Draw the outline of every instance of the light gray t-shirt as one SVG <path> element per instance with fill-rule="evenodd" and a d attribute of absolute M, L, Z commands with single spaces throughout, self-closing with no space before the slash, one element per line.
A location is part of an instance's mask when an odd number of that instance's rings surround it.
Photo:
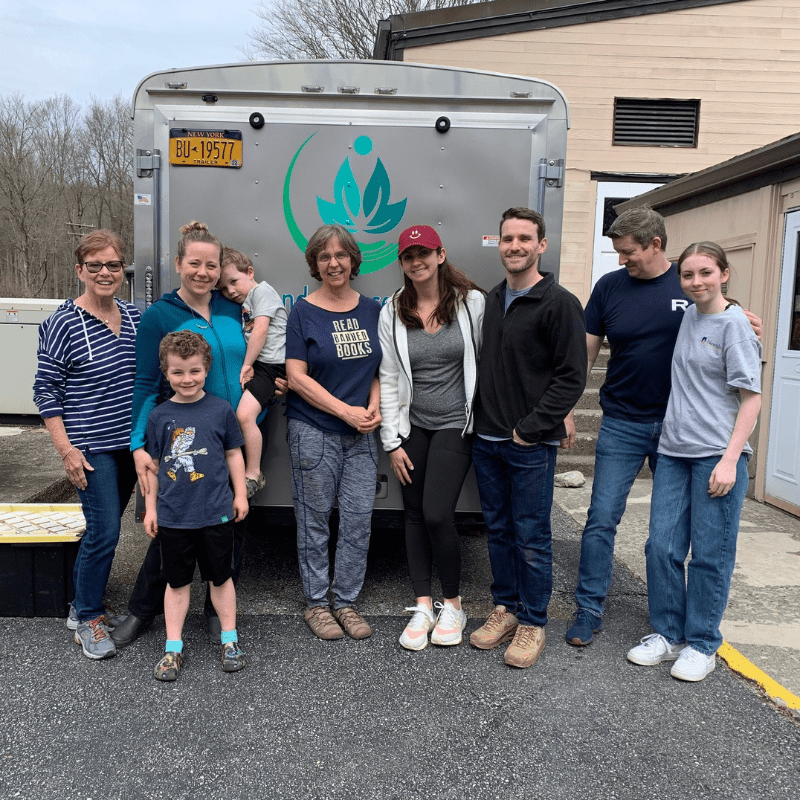
<path fill-rule="evenodd" d="M 449 428 L 463 428 L 466 424 L 466 393 L 464 379 L 464 342 L 458 321 L 453 321 L 433 334 L 428 333 L 421 329 L 408 329 L 407 334 L 409 358 L 413 380 L 413 394 L 409 417 L 412 424 L 427 430 L 441 430 Z"/>
<path fill-rule="evenodd" d="M 657 452 L 676 457 L 698 458 L 722 455 L 727 447 L 741 403 L 739 388 L 760 393 L 761 346 L 741 308 L 734 306 L 719 314 L 703 314 L 691 305 L 684 314 L 674 351 L 671 371 L 672 387 Z M 747 443 L 743 451 L 749 457 L 753 450 Z"/>
<path fill-rule="evenodd" d="M 266 340 L 257 360 L 263 363 L 272 364 L 282 364 L 285 360 L 286 327 L 288 316 L 282 299 L 275 289 L 266 282 L 260 282 L 248 294 L 242 306 L 242 324 L 245 338 L 248 342 L 253 329 L 253 320 L 259 316 L 266 316 L 270 318 L 270 323 Z"/>

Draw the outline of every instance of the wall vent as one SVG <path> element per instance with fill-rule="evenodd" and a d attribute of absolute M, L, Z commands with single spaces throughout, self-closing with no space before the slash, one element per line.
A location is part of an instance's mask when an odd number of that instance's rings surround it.
<path fill-rule="evenodd" d="M 700 100 L 620 98 L 615 98 L 614 117 L 613 144 L 619 146 L 646 146 L 697 147 L 697 140 Z"/>

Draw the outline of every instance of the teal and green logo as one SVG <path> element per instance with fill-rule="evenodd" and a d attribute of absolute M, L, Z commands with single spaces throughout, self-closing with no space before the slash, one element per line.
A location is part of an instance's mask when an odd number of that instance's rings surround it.
<path fill-rule="evenodd" d="M 316 201 L 319 217 L 324 224 L 340 224 L 355 235 L 363 256 L 360 274 L 366 274 L 380 270 L 397 259 L 397 242 L 389 243 L 384 240 L 368 242 L 358 241 L 359 234 L 378 235 L 387 233 L 398 226 L 405 212 L 407 199 L 390 203 L 391 187 L 389 176 L 382 161 L 379 157 L 362 194 L 348 156 L 342 163 L 334 179 L 332 200 L 317 196 Z M 289 231 L 298 247 L 304 252 L 308 241 L 297 222 L 291 206 L 290 191 L 291 181 L 295 166 L 303 150 L 316 134 L 312 134 L 303 143 L 293 157 L 286 175 L 283 188 L 283 210 Z M 363 157 L 371 155 L 374 143 L 367 135 L 356 137 L 353 148 L 357 155 Z"/>

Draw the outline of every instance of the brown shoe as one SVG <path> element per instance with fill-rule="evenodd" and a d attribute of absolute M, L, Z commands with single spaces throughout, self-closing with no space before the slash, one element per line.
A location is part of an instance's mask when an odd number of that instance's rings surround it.
<path fill-rule="evenodd" d="M 524 625 L 520 624 L 517 629 L 512 642 L 505 652 L 504 660 L 507 665 L 519 668 L 526 668 L 532 666 L 537 660 L 545 646 L 545 631 L 543 627 Z"/>
<path fill-rule="evenodd" d="M 350 637 L 357 640 L 367 638 L 371 635 L 372 631 L 369 625 L 355 609 L 351 607 L 342 607 L 333 611 L 333 616 Z"/>
<path fill-rule="evenodd" d="M 304 619 L 317 637 L 323 640 L 334 640 L 343 638 L 344 634 L 342 629 L 331 614 L 329 608 L 322 606 L 317 606 L 312 608 L 307 608 L 304 614 Z"/>
<path fill-rule="evenodd" d="M 470 643 L 477 648 L 486 650 L 493 649 L 502 643 L 508 641 L 513 638 L 519 622 L 516 616 L 506 610 L 505 606 L 499 605 L 493 611 L 482 626 L 472 633 L 470 637 Z"/>

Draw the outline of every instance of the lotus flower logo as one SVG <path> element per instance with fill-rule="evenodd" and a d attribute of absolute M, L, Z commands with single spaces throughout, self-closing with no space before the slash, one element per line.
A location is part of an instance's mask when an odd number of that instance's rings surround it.
<path fill-rule="evenodd" d="M 387 170 L 379 157 L 362 195 L 348 156 L 341 164 L 334 180 L 332 202 L 317 195 L 316 200 L 319 216 L 324 224 L 340 224 L 357 236 L 361 233 L 373 235 L 386 233 L 397 227 L 405 213 L 407 198 L 397 202 L 390 202 L 391 186 Z M 397 259 L 397 244 L 378 241 L 370 243 L 358 242 L 363 256 L 361 274 L 375 272 Z M 303 143 L 294 156 L 284 183 L 284 211 L 289 229 L 298 247 L 304 250 L 307 242 L 294 218 L 289 201 L 289 185 L 295 162 L 314 134 Z M 354 143 L 355 154 L 367 157 L 373 150 L 372 140 L 367 136 L 359 136 Z"/>

